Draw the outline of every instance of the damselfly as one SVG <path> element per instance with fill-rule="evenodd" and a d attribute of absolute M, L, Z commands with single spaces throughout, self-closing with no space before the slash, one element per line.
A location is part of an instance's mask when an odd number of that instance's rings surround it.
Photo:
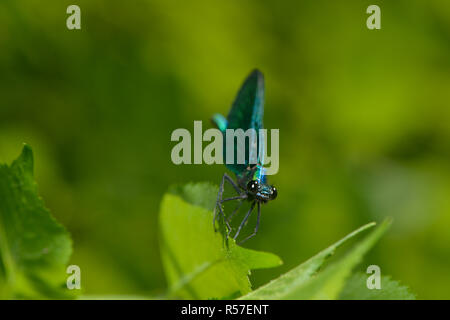
<path fill-rule="evenodd" d="M 251 128 L 257 132 L 263 128 L 264 94 L 264 76 L 260 71 L 254 70 L 247 78 L 240 89 L 228 115 L 227 118 L 219 114 L 214 115 L 212 120 L 221 131 L 223 135 L 224 145 L 223 154 L 226 158 L 227 146 L 233 146 L 235 155 L 240 152 L 245 152 L 245 159 L 244 163 L 237 163 L 234 160 L 231 164 L 226 162 L 226 167 L 236 175 L 236 182 L 226 173 L 223 175 L 218 194 L 214 211 L 213 226 L 216 227 L 217 211 L 217 207 L 227 229 L 227 237 L 233 232 L 230 223 L 233 216 L 237 212 L 244 201 L 250 201 L 250 207 L 233 236 L 236 240 L 242 229 L 246 224 L 254 208 L 257 207 L 257 218 L 253 233 L 243 239 L 240 243 L 245 241 L 256 235 L 260 223 L 261 205 L 277 198 L 277 190 L 273 185 L 269 185 L 265 174 L 264 161 L 264 152 L 261 152 L 264 141 L 257 135 L 258 152 L 249 142 L 242 145 L 237 145 L 227 140 L 226 129 L 242 129 L 245 131 Z M 235 210 L 226 218 L 222 207 L 222 203 L 233 200 L 240 201 Z M 231 197 L 223 198 L 224 189 L 226 180 L 232 186 L 238 195 Z M 251 163 L 250 159 L 255 156 L 257 152 L 257 159 L 256 163 Z M 244 146 L 245 150 L 241 150 Z"/>

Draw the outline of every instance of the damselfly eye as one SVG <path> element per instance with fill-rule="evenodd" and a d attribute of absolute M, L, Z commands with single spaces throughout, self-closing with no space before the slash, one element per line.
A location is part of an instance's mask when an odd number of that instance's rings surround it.
<path fill-rule="evenodd" d="M 251 192 L 256 193 L 259 189 L 259 184 L 257 180 L 253 180 L 249 182 L 248 182 L 247 186 L 247 190 Z"/>
<path fill-rule="evenodd" d="M 273 200 L 277 197 L 277 190 L 273 185 L 271 188 L 272 192 L 270 196 L 270 199 Z"/>

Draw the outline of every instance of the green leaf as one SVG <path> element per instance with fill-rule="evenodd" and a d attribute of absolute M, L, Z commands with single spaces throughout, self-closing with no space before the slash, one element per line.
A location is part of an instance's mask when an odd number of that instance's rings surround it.
<path fill-rule="evenodd" d="M 62 298 L 69 297 L 64 289 L 66 277 L 65 268 L 72 250 L 70 237 L 66 230 L 54 220 L 37 193 L 37 187 L 33 178 L 33 156 L 31 148 L 25 145 L 19 158 L 10 165 L 0 164 L 0 298 Z"/>
<path fill-rule="evenodd" d="M 374 244 L 390 224 L 389 222 L 384 222 L 381 226 L 376 229 L 362 241 L 355 246 L 349 253 L 338 261 L 327 267 L 324 271 L 317 273 L 319 269 L 324 263 L 327 258 L 334 253 L 337 248 L 347 241 L 363 231 L 373 226 L 374 223 L 368 224 L 356 230 L 339 241 L 302 264 L 265 285 L 250 293 L 240 298 L 243 299 L 336 299 L 343 286 L 345 281 L 350 274 L 353 267 L 360 262 L 363 256 Z"/>
<path fill-rule="evenodd" d="M 339 299 L 346 300 L 414 300 L 415 296 L 406 286 L 402 286 L 399 282 L 391 279 L 390 276 L 381 276 L 381 289 L 368 289 L 367 284 L 367 280 L 370 275 L 359 272 L 350 277 L 339 296 Z"/>
<path fill-rule="evenodd" d="M 193 299 L 234 298 L 251 291 L 251 285 L 248 278 L 251 269 L 276 267 L 281 264 L 280 258 L 273 254 L 246 249 L 236 245 L 232 239 L 228 239 L 227 246 L 220 232 L 214 232 L 212 221 L 213 217 L 212 212 L 217 194 L 217 188 L 204 183 L 201 184 L 190 184 L 183 187 L 172 188 L 172 193 L 165 195 L 162 201 L 160 215 L 161 245 L 161 253 L 166 275 L 169 283 L 169 297 L 175 297 Z"/>

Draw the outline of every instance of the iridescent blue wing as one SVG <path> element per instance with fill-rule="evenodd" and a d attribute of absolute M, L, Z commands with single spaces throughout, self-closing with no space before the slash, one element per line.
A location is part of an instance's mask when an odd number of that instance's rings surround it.
<path fill-rule="evenodd" d="M 258 138 L 259 129 L 263 129 L 264 95 L 264 76 L 259 70 L 255 70 L 246 78 L 237 95 L 230 111 L 227 117 L 226 129 L 241 129 L 245 130 L 252 128 L 256 130 L 256 137 Z M 234 164 L 227 164 L 228 168 L 238 175 L 245 171 L 249 164 L 249 159 L 255 158 L 261 161 L 258 156 L 258 149 L 255 147 L 250 147 L 248 141 L 245 144 L 245 164 L 237 164 L 236 160 L 238 149 L 243 147 L 236 144 L 234 144 L 235 152 L 234 151 L 235 159 Z M 225 134 L 224 136 L 224 159 L 226 159 L 226 148 L 227 144 Z"/>
<path fill-rule="evenodd" d="M 258 130 L 263 128 L 264 97 L 264 76 L 259 70 L 255 70 L 246 78 L 237 95 L 230 111 L 227 117 L 228 124 L 226 129 L 233 129 L 242 128 L 244 131 L 250 128 Z"/>

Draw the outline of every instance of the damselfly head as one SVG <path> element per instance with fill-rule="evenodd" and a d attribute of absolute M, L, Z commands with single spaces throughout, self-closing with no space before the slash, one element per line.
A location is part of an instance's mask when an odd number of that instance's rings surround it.
<path fill-rule="evenodd" d="M 257 180 L 252 180 L 247 183 L 247 192 L 251 194 L 255 199 L 261 202 L 266 202 L 272 200 L 274 200 L 277 196 L 277 190 L 273 185 L 269 185 L 262 183 Z"/>

